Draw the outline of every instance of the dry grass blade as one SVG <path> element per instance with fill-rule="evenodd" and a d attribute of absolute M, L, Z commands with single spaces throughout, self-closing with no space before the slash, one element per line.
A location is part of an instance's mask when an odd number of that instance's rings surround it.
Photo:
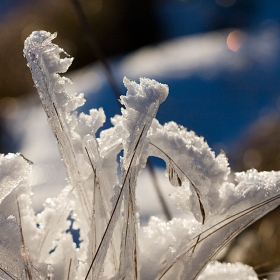
<path fill-rule="evenodd" d="M 70 258 L 70 260 L 68 270 L 67 280 L 70 280 L 70 275 L 72 260 L 72 258 Z"/>
<path fill-rule="evenodd" d="M 261 207 L 273 202 L 276 200 L 280 199 L 280 194 L 274 197 L 257 204 L 237 213 L 225 219 L 203 231 L 194 237 L 188 242 L 187 241 L 186 246 L 191 242 L 195 241 L 195 244 L 187 248 L 181 253 L 175 257 L 174 261 L 164 269 L 158 277 L 158 280 L 162 279 L 165 274 L 186 254 L 191 251 L 193 252 L 195 247 L 202 242 L 211 236 L 232 223 L 249 214 L 256 210 L 260 209 Z M 211 259 L 207 258 L 202 266 L 200 271 L 198 271 L 197 276 L 208 262 L 236 236 L 249 225 L 256 220 L 255 216 L 254 218 L 248 220 L 241 228 L 238 228 L 228 236 L 220 246 L 216 248 L 210 258 Z M 202 238 L 199 238 L 204 234 L 212 230 L 214 230 Z M 215 228 L 220 225 L 221 227 Z"/>
<path fill-rule="evenodd" d="M 200 234 L 197 238 L 197 239 L 196 243 L 193 247 L 192 253 L 194 253 L 196 247 L 199 242 L 201 236 Z"/>
<path fill-rule="evenodd" d="M 94 201 L 96 198 L 97 197 L 97 193 L 95 192 L 98 192 L 98 194 L 101 199 L 101 203 L 103 210 L 103 211 L 105 214 L 106 221 L 108 224 L 110 217 L 109 219 L 109 214 L 106 210 L 105 202 L 100 188 L 99 180 L 97 176 L 97 171 L 89 154 L 87 147 L 85 147 L 85 150 L 90 163 L 92 169 L 94 174 L 94 181 L 93 200 L 93 205 L 95 205 Z M 117 271 L 117 255 L 115 245 L 112 239 L 111 241 L 111 245 L 113 253 L 113 256 L 114 270 Z M 94 251 L 92 252 L 96 253 L 96 248 L 97 244 L 96 235 L 97 235 L 96 230 L 96 226 L 94 226 Z M 95 210 L 93 209 L 94 210 L 94 214 L 92 215 L 95 215 Z M 93 220 L 92 218 L 92 222 L 96 222 Z"/>
<path fill-rule="evenodd" d="M 128 175 L 129 172 L 135 155 L 135 151 L 130 161 L 130 163 L 127 171 L 121 188 L 115 204 L 110 218 L 104 233 L 102 237 L 101 241 L 97 249 L 90 266 L 86 275 L 85 280 L 87 279 L 94 263 L 99 252 L 103 244 L 104 240 L 105 237 L 112 222 L 114 216 L 116 212 L 117 207 L 119 204 L 120 203 L 123 192 L 123 186 L 125 185 Z"/>
<path fill-rule="evenodd" d="M 0 267 L 0 270 L 3 272 L 9 277 L 14 280 L 17 280 L 13 277 L 6 271 Z"/>
<path fill-rule="evenodd" d="M 56 116 L 57 120 L 54 125 L 51 121 L 49 123 L 56 138 L 60 153 L 63 160 L 66 172 L 70 182 L 73 187 L 78 189 L 80 194 L 79 199 L 81 199 L 81 205 L 84 209 L 84 211 L 89 218 L 90 216 L 90 210 L 89 203 L 80 179 L 81 175 L 80 169 L 78 165 L 75 153 L 72 142 L 68 134 L 69 129 L 67 129 L 67 125 L 64 124 L 57 107 L 55 99 L 53 95 L 53 88 L 48 88 L 47 83 L 43 85 L 48 89 L 44 92 L 48 96 L 47 103 L 49 104 L 49 108 L 46 107 L 45 102 L 47 102 L 42 100 L 42 104 L 45 110 L 48 120 L 52 120 L 52 116 Z M 61 142 L 61 137 L 56 126 L 57 122 L 58 123 L 60 130 L 66 138 L 67 144 Z M 72 171 L 69 162 L 73 161 L 75 167 Z M 45 64 L 43 58 L 41 62 L 44 66 Z M 37 63 L 39 68 L 41 69 L 38 63 Z M 76 175 L 79 179 L 77 181 Z"/>
<path fill-rule="evenodd" d="M 226 225 L 238 219 L 243 216 L 252 212 L 265 205 L 278 199 L 280 199 L 280 194 L 272 198 L 266 200 L 248 208 L 241 211 L 228 217 L 225 219 L 210 227 L 206 230 L 202 232 L 193 238 L 197 238 L 200 235 L 207 232 L 208 231 L 228 220 L 234 218 L 233 221 L 231 221 L 221 227 L 221 228 Z M 239 215 L 241 216 L 238 216 Z"/>
<path fill-rule="evenodd" d="M 44 235 L 43 239 L 41 243 L 38 251 L 38 255 L 40 255 L 45 242 L 50 230 L 49 228 L 46 233 Z"/>
<path fill-rule="evenodd" d="M 91 220 L 91 232 L 93 226 L 93 232 L 90 233 L 93 235 L 92 237 L 94 244 L 93 252 L 96 252 L 96 242 L 97 244 L 96 235 L 97 235 L 96 231 L 96 227 L 94 223 L 95 223 L 95 214 L 94 203 L 96 196 L 96 192 L 97 178 L 96 169 L 95 169 L 92 161 L 89 154 L 87 147 L 85 147 L 85 150 L 91 166 L 94 176 L 94 183 L 93 196 L 92 200 L 93 206 L 93 212 Z"/>
<path fill-rule="evenodd" d="M 201 272 L 203 269 L 213 257 L 217 255 L 226 245 L 230 242 L 243 230 L 253 221 L 251 220 L 248 222 L 242 227 L 236 231 L 231 234 L 231 235 L 227 237 L 220 247 L 216 248 L 216 249 L 210 257 L 204 261 L 204 262 L 200 269 L 192 280 L 196 278 Z M 198 244 L 206 238 L 203 238 L 203 240 L 199 240 L 199 238 L 196 243 L 190 247 L 189 247 L 187 251 L 185 251 L 178 255 L 174 262 L 166 268 L 159 278 L 157 278 L 157 280 L 161 280 L 166 274 L 176 263 L 178 261 L 184 257 L 188 252 L 192 251 L 193 254 L 194 250 Z M 198 238 L 201 236 L 200 234 Z M 209 237 L 210 235 L 206 236 Z"/>
<path fill-rule="evenodd" d="M 58 119 L 60 126 L 60 128 L 63 132 L 63 124 L 60 117 L 55 104 L 53 101 L 52 104 L 56 113 L 56 115 Z"/>
<path fill-rule="evenodd" d="M 131 243 L 128 243 L 128 247 L 126 242 L 130 239 L 127 237 L 131 235 L 131 228 L 136 226 L 135 215 L 136 212 L 135 207 L 135 193 L 132 193 L 131 182 L 131 177 L 129 177 L 128 192 L 127 215 L 126 218 L 125 231 L 123 251 L 124 255 L 123 258 L 125 258 L 125 255 L 127 251 L 131 250 Z M 133 241 L 134 241 L 133 252 L 134 271 L 134 275 L 135 279 L 138 279 L 138 271 L 137 250 L 137 245 L 136 232 L 134 232 Z"/>
<path fill-rule="evenodd" d="M 17 205 L 19 218 L 19 222 L 20 230 L 22 245 L 23 255 L 25 262 L 25 267 L 26 273 L 29 279 L 30 280 L 32 280 L 32 275 L 30 267 L 29 259 L 25 244 L 23 233 L 22 226 L 21 217 L 20 208 L 19 206 L 18 197 L 16 197 L 17 201 Z"/>
<path fill-rule="evenodd" d="M 196 279 L 200 273 L 201 273 L 203 269 L 209 262 L 210 261 L 226 246 L 238 235 L 253 222 L 254 219 L 251 219 L 237 230 L 227 237 L 220 247 L 216 248 L 216 249 L 208 259 L 206 259 L 203 265 L 202 267 L 201 265 L 201 270 L 197 271 L 197 274 L 196 274 L 194 279 Z"/>
<path fill-rule="evenodd" d="M 94 256 L 89 268 L 89 269 L 86 275 L 85 280 L 87 279 L 92 268 L 94 264 L 101 249 L 104 242 L 105 238 L 108 233 L 109 227 L 111 226 L 113 219 L 116 214 L 116 211 L 120 203 L 121 203 L 124 190 L 124 186 L 126 185 L 127 179 L 130 179 L 129 176 L 135 156 L 137 152 L 137 148 L 139 144 L 145 130 L 146 124 L 143 127 L 135 146 L 133 151 L 133 155 L 131 157 L 121 188 L 115 204 L 111 214 L 111 216 L 109 220 L 106 228 L 103 235 L 99 245 Z"/>

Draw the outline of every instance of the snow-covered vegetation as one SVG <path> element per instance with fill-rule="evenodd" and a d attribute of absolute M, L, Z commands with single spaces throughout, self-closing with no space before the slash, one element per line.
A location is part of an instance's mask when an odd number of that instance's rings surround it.
<path fill-rule="evenodd" d="M 58 74 L 66 72 L 72 61 L 70 57 L 60 58 L 60 53 L 64 51 L 51 41 L 57 36 L 44 31 L 35 31 L 25 41 L 24 52 L 50 126 L 56 138 L 69 183 L 57 197 L 46 201 L 44 210 L 36 215 L 32 207 L 30 175 L 32 171 L 32 163 L 19 154 L 0 155 L 1 196 L 0 201 L 1 222 L 0 239 L 1 254 L 0 263 L 0 278 L 7 279 L 186 279 L 259 279 L 253 269 L 240 263 L 232 264 L 211 263 L 215 256 L 237 235 L 249 225 L 279 205 L 280 201 L 280 172 L 258 172 L 254 169 L 232 175 L 224 152 L 216 156 L 203 138 L 173 122 L 162 125 L 155 119 L 159 106 L 168 97 L 168 86 L 146 78 L 140 78 L 140 84 L 124 78 L 127 94 L 119 99 L 124 107 L 120 114 L 111 119 L 112 127 L 101 131 L 98 138 L 96 134 L 106 120 L 103 109 L 91 109 L 88 115 L 74 111 L 85 103 L 83 94 L 67 93 L 65 85 L 71 81 Z M 161 158 L 166 162 L 166 175 L 174 189 L 170 197 L 183 215 L 168 221 L 152 216 L 147 226 L 140 226 L 136 190 L 137 178 L 150 156 Z M 72 229 L 79 230 L 80 238 L 75 243 L 69 228 L 72 221 Z"/>

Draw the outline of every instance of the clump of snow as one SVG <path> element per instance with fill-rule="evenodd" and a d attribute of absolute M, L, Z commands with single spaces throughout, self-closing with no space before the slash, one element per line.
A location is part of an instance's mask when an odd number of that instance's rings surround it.
<path fill-rule="evenodd" d="M 223 279 L 232 280 L 258 280 L 258 276 L 257 275 L 252 268 L 246 265 L 239 263 L 229 264 L 231 263 L 224 263 L 214 262 L 209 264 L 208 264 L 203 272 L 198 278 L 198 280 L 225 280 Z"/>

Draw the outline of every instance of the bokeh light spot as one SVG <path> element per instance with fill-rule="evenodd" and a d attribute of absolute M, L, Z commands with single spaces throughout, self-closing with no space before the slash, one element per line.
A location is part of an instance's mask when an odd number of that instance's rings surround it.
<path fill-rule="evenodd" d="M 230 32 L 227 38 L 227 45 L 229 49 L 235 52 L 237 52 L 240 48 L 242 45 L 244 41 L 245 35 L 242 31 L 236 30 L 231 32 Z"/>
<path fill-rule="evenodd" d="M 34 186 L 43 184 L 47 182 L 51 179 L 51 173 L 48 167 L 42 164 L 36 164 L 38 165 L 34 165 L 31 178 L 31 185 Z"/>

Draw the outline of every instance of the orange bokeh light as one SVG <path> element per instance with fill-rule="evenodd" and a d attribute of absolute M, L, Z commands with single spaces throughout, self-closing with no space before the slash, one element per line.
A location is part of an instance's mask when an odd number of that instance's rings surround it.
<path fill-rule="evenodd" d="M 238 30 L 237 30 L 230 32 L 227 38 L 227 45 L 229 49 L 235 52 L 237 52 L 240 48 L 242 45 L 244 41 L 244 33 Z"/>

